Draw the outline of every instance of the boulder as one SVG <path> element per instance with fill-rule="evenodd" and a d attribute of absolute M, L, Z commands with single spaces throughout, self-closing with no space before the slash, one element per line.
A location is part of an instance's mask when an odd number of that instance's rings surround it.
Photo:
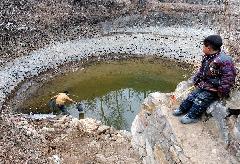
<path fill-rule="evenodd" d="M 237 144 L 236 140 L 232 140 L 231 133 L 228 123 L 228 119 L 229 113 L 228 109 L 222 101 L 215 102 L 209 107 L 208 112 L 212 117 L 210 118 L 206 117 L 204 121 L 202 120 L 195 124 L 184 125 L 180 123 L 179 118 L 172 116 L 172 109 L 178 105 L 182 99 L 186 98 L 187 94 L 183 92 L 192 85 L 188 82 L 181 82 L 175 92 L 171 93 L 152 93 L 145 99 L 139 113 L 135 118 L 131 127 L 132 139 L 132 145 L 142 157 L 144 163 L 219 163 L 238 163 L 240 160 L 238 157 Z M 239 121 L 237 122 L 233 121 L 233 127 L 235 131 L 235 136 L 237 137 L 239 130 Z M 175 104 L 171 104 L 171 95 L 178 95 L 178 98 Z M 231 146 L 232 152 L 229 151 Z"/>
<path fill-rule="evenodd" d="M 230 98 L 226 100 L 226 107 L 232 109 L 236 110 L 240 110 L 240 92 L 239 90 L 236 90 L 232 91 Z"/>

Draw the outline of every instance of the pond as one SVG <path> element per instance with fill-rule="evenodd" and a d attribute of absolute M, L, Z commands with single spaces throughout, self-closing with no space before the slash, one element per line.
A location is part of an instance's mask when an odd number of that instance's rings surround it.
<path fill-rule="evenodd" d="M 66 90 L 70 93 L 70 97 L 76 101 L 82 103 L 84 110 L 84 117 L 91 117 L 102 121 L 102 123 L 115 127 L 117 129 L 121 129 L 130 130 L 132 122 L 138 112 L 139 112 L 140 106 L 149 93 L 157 91 L 164 92 L 170 92 L 175 90 L 177 84 L 181 81 L 185 80 L 190 75 L 191 71 L 190 66 L 184 69 L 176 62 L 166 60 L 157 58 L 143 58 L 139 59 L 132 59 L 117 61 L 101 62 L 92 64 L 84 68 L 80 68 L 77 70 L 60 75 L 56 77 L 52 80 L 43 84 L 43 86 L 31 97 L 33 98 L 27 100 L 21 108 L 21 112 L 26 113 L 52 113 L 48 105 L 50 98 L 58 93 Z M 83 116 L 78 111 L 75 104 L 68 104 L 67 108 L 72 116 L 78 118 Z"/>

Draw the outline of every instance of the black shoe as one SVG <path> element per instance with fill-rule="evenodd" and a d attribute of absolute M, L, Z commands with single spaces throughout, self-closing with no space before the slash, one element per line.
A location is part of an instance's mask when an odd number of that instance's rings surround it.
<path fill-rule="evenodd" d="M 183 115 L 185 113 L 178 108 L 176 109 L 172 112 L 172 115 L 177 116 Z"/>

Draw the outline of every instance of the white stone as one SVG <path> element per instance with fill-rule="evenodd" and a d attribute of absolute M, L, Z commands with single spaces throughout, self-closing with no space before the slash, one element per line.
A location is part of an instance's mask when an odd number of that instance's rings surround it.
<path fill-rule="evenodd" d="M 40 130 L 43 132 L 54 132 L 56 130 L 54 128 L 50 128 L 44 127 Z"/>
<path fill-rule="evenodd" d="M 78 126 L 80 123 L 78 119 L 77 118 L 73 118 L 70 123 L 69 126 L 73 128 L 78 127 Z"/>

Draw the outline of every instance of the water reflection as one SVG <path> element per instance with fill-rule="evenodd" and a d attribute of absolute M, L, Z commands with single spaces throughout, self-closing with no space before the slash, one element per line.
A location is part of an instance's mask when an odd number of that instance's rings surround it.
<path fill-rule="evenodd" d="M 175 62 L 156 58 L 144 58 L 140 59 L 132 59 L 117 61 L 95 63 L 83 69 L 79 69 L 78 71 L 71 72 L 58 76 L 42 85 L 34 94 L 30 99 L 26 100 L 20 108 L 19 111 L 25 113 L 51 113 L 52 111 L 47 104 L 54 95 L 65 90 L 69 91 L 71 98 L 78 102 L 82 103 L 85 113 L 78 113 L 77 104 L 70 105 L 68 109 L 72 116 L 78 118 L 87 117 L 91 117 L 102 121 L 103 124 L 109 125 L 119 129 L 124 129 L 129 130 L 132 122 L 139 109 L 141 103 L 146 96 L 151 92 L 157 91 L 166 92 L 170 92 L 174 90 L 177 84 L 185 78 L 191 70 L 189 69 L 184 69 Z"/>
<path fill-rule="evenodd" d="M 105 95 L 101 97 L 96 97 L 95 99 L 91 100 L 84 100 L 80 102 L 83 104 L 84 112 L 84 117 L 90 117 L 98 119 L 96 120 L 101 120 L 104 124 L 115 127 L 117 129 L 123 129 L 130 130 L 131 124 L 133 120 L 138 112 L 140 108 L 141 103 L 149 92 L 151 91 L 144 91 L 140 92 L 130 88 L 125 88 L 127 89 L 116 90 L 118 91 L 112 91 Z M 82 118 L 83 114 L 77 111 L 76 106 L 77 105 L 72 105 L 70 106 L 69 107 L 69 111 L 71 115 L 77 118 L 78 119 L 80 114 Z"/>

